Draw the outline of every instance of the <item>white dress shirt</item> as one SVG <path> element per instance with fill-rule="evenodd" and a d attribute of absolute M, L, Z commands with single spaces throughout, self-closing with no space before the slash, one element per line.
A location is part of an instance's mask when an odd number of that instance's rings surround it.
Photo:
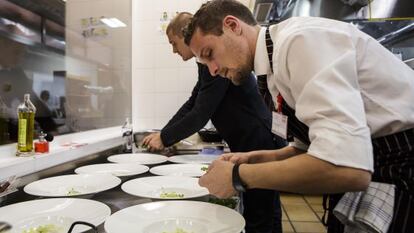
<path fill-rule="evenodd" d="M 289 19 L 270 27 L 270 34 L 274 43 L 273 58 L 273 74 L 271 71 L 265 43 L 265 27 L 260 31 L 256 47 L 254 65 L 256 75 L 268 75 L 268 86 L 274 100 L 280 92 L 287 104 L 296 111 L 296 117 L 309 127 L 309 136 L 311 143 L 307 149 L 308 154 L 337 165 L 358 168 L 373 171 L 373 155 L 371 138 L 387 135 L 414 127 L 414 71 L 397 58 L 373 38 L 357 29 L 351 24 L 327 19 L 312 17 L 299 17 Z"/>

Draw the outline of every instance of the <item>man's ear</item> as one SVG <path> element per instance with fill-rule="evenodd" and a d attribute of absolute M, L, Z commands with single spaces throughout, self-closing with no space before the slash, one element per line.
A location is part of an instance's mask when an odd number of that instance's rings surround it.
<path fill-rule="evenodd" d="M 231 15 L 227 15 L 223 20 L 223 32 L 226 28 L 227 29 L 238 35 L 242 34 L 241 33 L 241 25 L 240 20 L 236 17 Z"/>

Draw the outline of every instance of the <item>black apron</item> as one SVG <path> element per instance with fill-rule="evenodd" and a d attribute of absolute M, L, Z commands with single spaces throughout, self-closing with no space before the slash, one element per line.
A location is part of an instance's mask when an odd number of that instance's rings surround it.
<path fill-rule="evenodd" d="M 414 233 L 414 223 L 414 129 L 410 129 L 398 133 L 373 139 L 372 140 L 374 159 L 374 173 L 371 181 L 396 184 L 393 221 L 387 233 Z M 288 117 L 288 134 L 296 138 L 305 144 L 310 145 L 308 126 L 299 121 L 295 115 L 295 110 L 289 106 L 282 100 L 282 113 Z M 328 218 L 327 223 L 323 220 L 324 224 L 328 226 L 328 233 L 343 233 L 344 227 L 337 218 L 333 215 L 332 211 L 342 196 L 344 194 L 334 194 L 332 195 L 324 195 L 324 208 L 328 213 Z M 272 60 L 273 50 L 273 42 L 270 36 L 269 27 L 266 28 L 266 45 L 271 68 L 273 73 L 273 64 Z"/>

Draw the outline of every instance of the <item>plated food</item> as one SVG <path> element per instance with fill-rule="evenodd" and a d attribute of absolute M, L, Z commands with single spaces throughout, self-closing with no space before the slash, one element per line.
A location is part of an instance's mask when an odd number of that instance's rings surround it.
<path fill-rule="evenodd" d="M 121 180 L 117 177 L 111 175 L 105 174 L 76 174 L 72 175 L 65 175 L 52 177 L 43 179 L 30 183 L 24 187 L 24 191 L 29 194 L 37 196 L 50 197 L 57 197 L 76 196 L 92 194 L 108 190 L 115 187 L 121 183 Z"/>
<path fill-rule="evenodd" d="M 51 199 L 42 199 L 18 203 L 10 205 L 0 208 L 0 212 L 1 220 L 11 224 L 12 228 L 8 233 L 67 233 L 73 222 L 78 221 L 85 221 L 97 226 L 102 223 L 111 213 L 110 208 L 106 205 L 100 202 L 86 199 L 68 198 L 55 198 Z M 83 226 L 77 226 L 74 230 L 75 233 L 82 232 L 90 228 Z"/>
<path fill-rule="evenodd" d="M 178 176 L 195 177 L 199 177 L 205 174 L 206 169 L 208 169 L 208 165 L 200 164 L 168 164 L 166 165 L 162 165 L 151 168 L 150 171 L 151 173 L 156 175 L 173 176 Z"/>
<path fill-rule="evenodd" d="M 191 154 L 187 155 L 183 155 L 173 156 L 168 158 L 169 161 L 174 163 L 193 164 L 210 164 L 216 159 L 221 156 L 217 155 L 199 154 Z"/>
<path fill-rule="evenodd" d="M 132 164 L 110 163 L 104 163 L 102 164 L 96 164 L 79 167 L 80 168 L 75 169 L 75 173 L 80 174 L 110 174 L 119 177 L 123 177 L 137 175 L 142 174 L 148 171 L 149 169 L 147 166 L 139 164 L 131 163 Z"/>
<path fill-rule="evenodd" d="M 209 193 L 207 189 L 199 186 L 197 178 L 188 177 L 172 176 L 155 176 L 149 177 L 139 178 L 125 182 L 121 187 L 123 191 L 132 195 L 148 198 L 155 199 L 184 199 L 202 197 L 208 195 Z"/>
<path fill-rule="evenodd" d="M 108 161 L 116 163 L 136 163 L 146 165 L 158 164 L 163 163 L 167 161 L 167 157 L 162 155 L 147 153 L 132 153 L 134 154 L 128 153 L 130 154 L 119 154 L 108 157 Z"/>
<path fill-rule="evenodd" d="M 239 213 L 231 209 L 222 206 L 204 202 L 192 201 L 162 201 L 158 202 L 154 202 L 137 205 L 120 210 L 109 217 L 105 222 L 104 226 L 107 233 L 134 233 L 138 232 L 153 233 L 206 233 L 211 232 L 230 233 L 241 232 L 245 225 L 245 221 Z"/>

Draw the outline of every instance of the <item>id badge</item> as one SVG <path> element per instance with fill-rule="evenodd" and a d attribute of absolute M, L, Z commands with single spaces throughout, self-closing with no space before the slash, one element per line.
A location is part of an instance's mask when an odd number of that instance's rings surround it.
<path fill-rule="evenodd" d="M 272 112 L 272 133 L 273 133 L 279 136 L 284 139 L 287 139 L 287 128 L 288 118 L 287 116 L 277 112 Z"/>

